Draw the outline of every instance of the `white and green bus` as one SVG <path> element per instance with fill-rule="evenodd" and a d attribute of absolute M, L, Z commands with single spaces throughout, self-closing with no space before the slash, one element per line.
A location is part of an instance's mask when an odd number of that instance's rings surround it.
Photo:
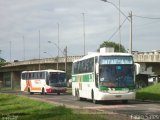
<path fill-rule="evenodd" d="M 122 100 L 123 103 L 127 103 L 129 99 L 130 100 L 134 100 L 135 98 L 135 75 L 138 74 L 140 67 L 138 64 L 134 64 L 133 57 L 131 54 L 125 53 L 103 53 L 99 52 L 101 53 L 93 53 L 89 55 L 87 55 L 80 59 L 73 62 L 72 71 L 72 92 L 73 96 L 77 97 L 78 100 L 87 99 L 92 99 L 94 104 L 95 103 L 99 102 L 97 101 L 112 100 Z"/>

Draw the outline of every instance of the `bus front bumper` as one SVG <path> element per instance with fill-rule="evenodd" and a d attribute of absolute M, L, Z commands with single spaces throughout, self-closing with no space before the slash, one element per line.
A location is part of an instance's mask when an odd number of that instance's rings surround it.
<path fill-rule="evenodd" d="M 65 88 L 47 88 L 46 91 L 48 93 L 65 93 L 67 89 Z"/>
<path fill-rule="evenodd" d="M 120 94 L 112 94 L 104 92 L 99 92 L 99 94 L 95 95 L 95 99 L 98 100 L 135 100 L 135 92 L 131 92 Z"/>

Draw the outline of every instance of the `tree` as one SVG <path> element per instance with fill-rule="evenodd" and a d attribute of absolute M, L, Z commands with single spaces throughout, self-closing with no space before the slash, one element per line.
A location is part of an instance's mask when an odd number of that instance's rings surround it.
<path fill-rule="evenodd" d="M 0 58 L 0 67 L 6 64 L 6 60 L 5 60 L 2 58 Z"/>
<path fill-rule="evenodd" d="M 113 47 L 115 52 L 124 52 L 122 53 L 126 52 L 126 50 L 124 46 L 120 44 L 120 45 L 114 42 L 106 41 L 104 41 L 100 46 L 98 50 L 98 52 L 100 48 L 105 47 Z M 120 50 L 119 48 L 120 46 Z"/>
<path fill-rule="evenodd" d="M 6 60 L 4 60 L 4 59 L 0 57 L 0 67 L 6 64 Z M 0 49 L 0 53 L 1 55 L 1 51 Z"/>

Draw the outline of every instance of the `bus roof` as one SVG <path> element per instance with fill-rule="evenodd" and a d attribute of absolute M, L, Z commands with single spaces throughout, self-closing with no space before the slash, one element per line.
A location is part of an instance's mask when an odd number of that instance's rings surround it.
<path fill-rule="evenodd" d="M 79 61 L 91 58 L 97 56 L 132 56 L 132 54 L 126 53 L 117 53 L 119 52 L 115 53 L 117 52 L 111 53 L 104 53 L 96 52 L 92 52 L 87 55 L 81 58 L 74 61 L 73 63 Z"/>
<path fill-rule="evenodd" d="M 28 72 L 26 73 L 31 72 L 60 72 L 65 73 L 65 71 L 60 70 L 48 69 L 46 70 L 41 70 L 29 71 L 22 71 L 22 73 L 25 73 Z"/>

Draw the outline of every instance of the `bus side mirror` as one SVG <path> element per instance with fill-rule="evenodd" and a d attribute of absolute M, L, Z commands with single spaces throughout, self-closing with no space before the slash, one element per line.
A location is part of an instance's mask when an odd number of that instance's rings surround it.
<path fill-rule="evenodd" d="M 136 63 L 134 63 L 135 69 L 135 73 L 136 75 L 140 74 L 140 64 Z"/>
<path fill-rule="evenodd" d="M 96 67 L 96 74 L 99 74 L 99 64 L 97 62 Z"/>

